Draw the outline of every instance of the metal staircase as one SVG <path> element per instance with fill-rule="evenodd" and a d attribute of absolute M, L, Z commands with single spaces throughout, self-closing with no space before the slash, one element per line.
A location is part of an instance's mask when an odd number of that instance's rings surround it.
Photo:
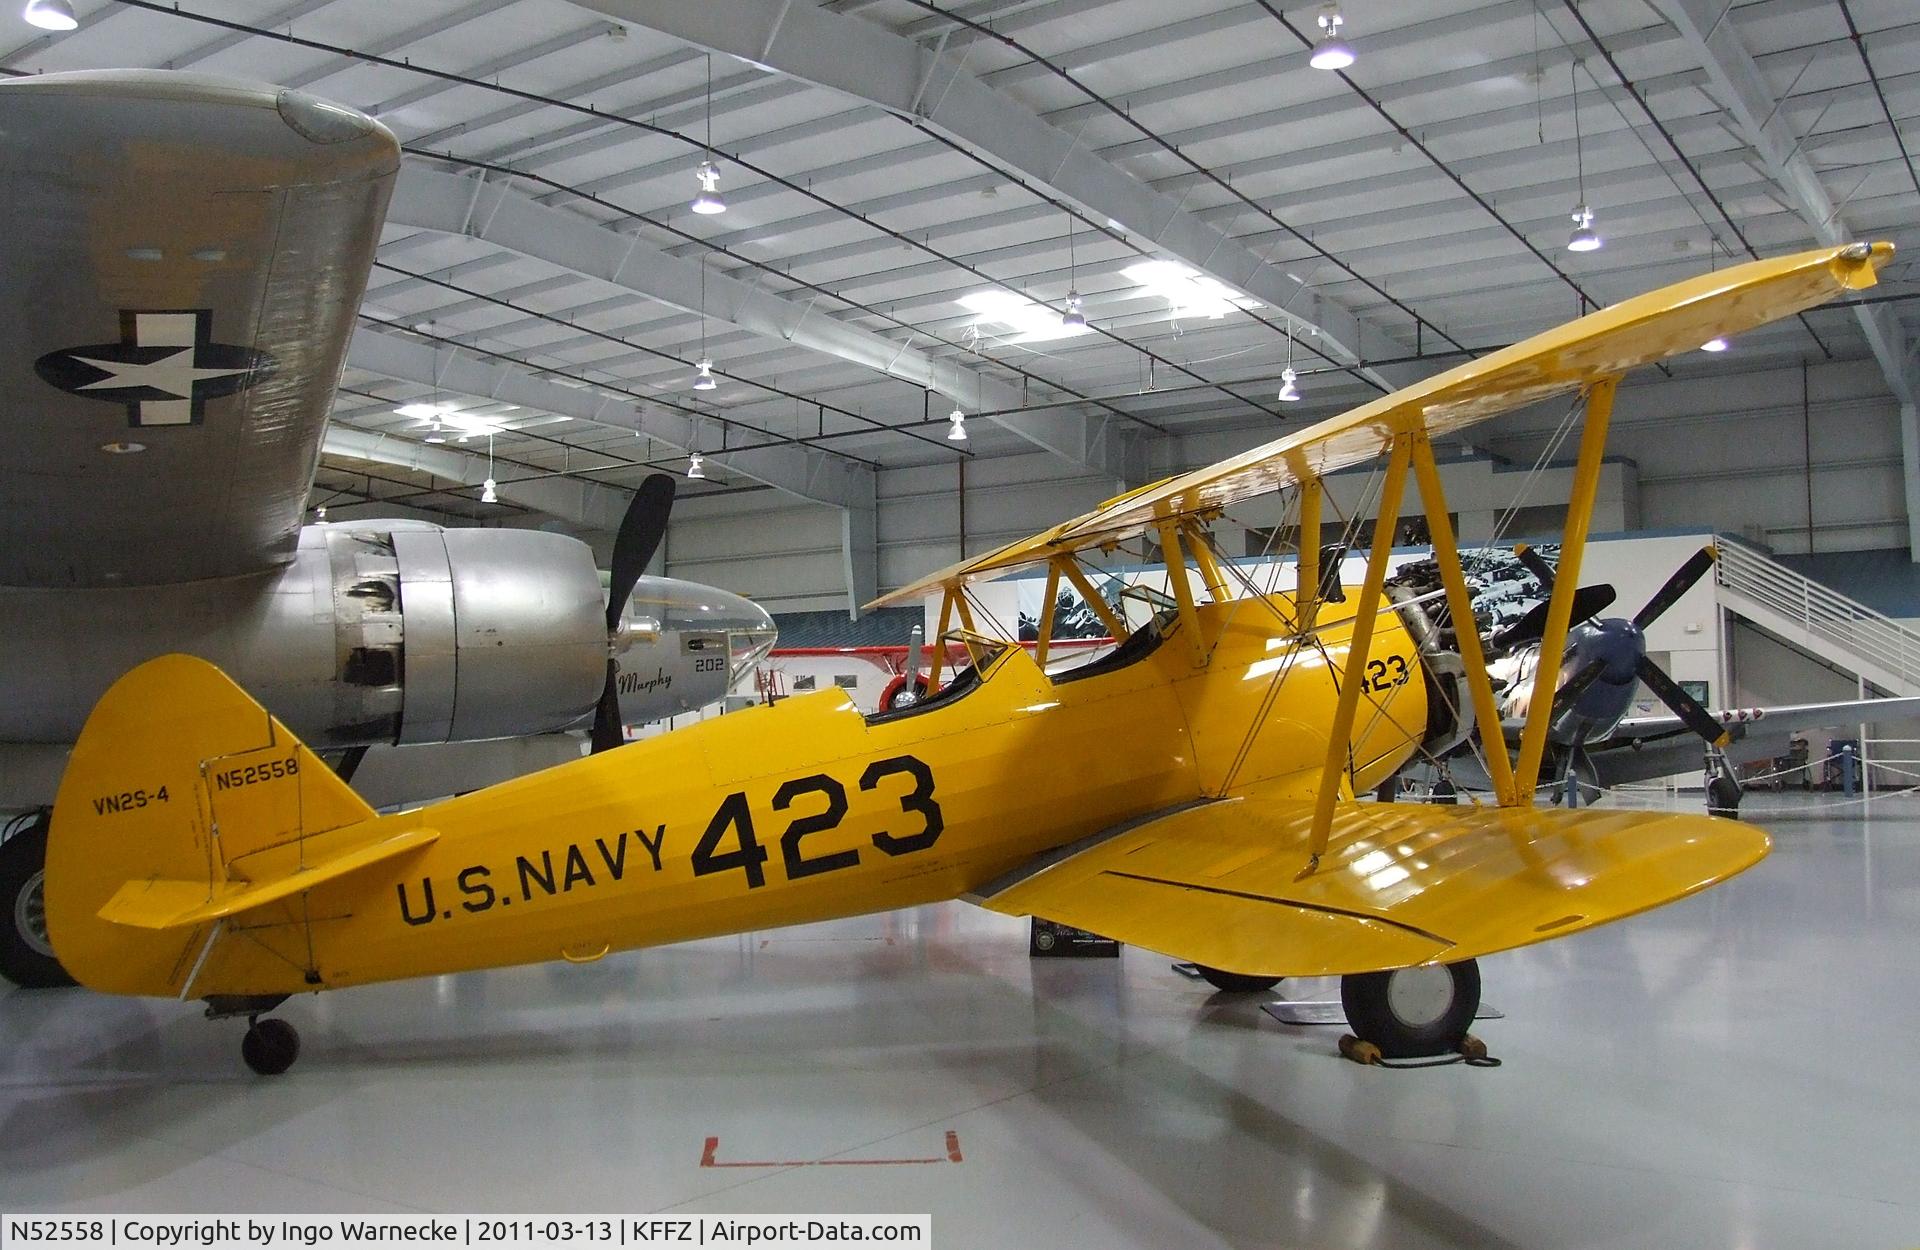
<path fill-rule="evenodd" d="M 1734 538 L 1717 536 L 1716 590 L 1720 605 L 1813 656 L 1852 673 L 1892 695 L 1920 696 L 1920 632 L 1798 573 Z"/>

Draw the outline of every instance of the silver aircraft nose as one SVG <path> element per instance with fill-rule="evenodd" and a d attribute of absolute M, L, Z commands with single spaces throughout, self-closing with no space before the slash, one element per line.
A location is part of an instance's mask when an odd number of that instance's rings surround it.
<path fill-rule="evenodd" d="M 674 578 L 648 576 L 640 578 L 628 603 L 628 639 L 669 631 L 680 633 L 724 633 L 728 639 L 731 673 L 736 679 L 768 654 L 777 641 L 777 630 L 769 613 L 759 605 L 739 595 L 715 587 Z"/>

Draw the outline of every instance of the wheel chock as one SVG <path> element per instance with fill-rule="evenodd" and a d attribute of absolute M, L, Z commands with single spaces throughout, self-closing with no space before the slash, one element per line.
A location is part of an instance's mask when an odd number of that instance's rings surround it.
<path fill-rule="evenodd" d="M 1477 1067 L 1499 1067 L 1500 1061 L 1489 1056 L 1486 1043 L 1471 1034 L 1463 1036 L 1449 1057 L 1411 1061 L 1387 1062 L 1378 1046 L 1351 1034 L 1340 1037 L 1338 1049 L 1341 1056 L 1362 1066 L 1379 1066 L 1391 1068 L 1418 1068 L 1442 1066 L 1460 1063 Z"/>
<path fill-rule="evenodd" d="M 1341 1036 L 1338 1045 L 1339 1053 L 1345 1058 L 1362 1065 L 1380 1065 L 1383 1057 L 1378 1047 L 1351 1034 Z"/>

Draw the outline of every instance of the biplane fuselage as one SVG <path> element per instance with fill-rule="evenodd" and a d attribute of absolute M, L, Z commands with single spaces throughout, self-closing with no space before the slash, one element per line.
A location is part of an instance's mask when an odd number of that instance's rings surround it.
<path fill-rule="evenodd" d="M 1303 797 L 1316 783 L 1352 617 L 1348 607 L 1326 605 L 1314 636 L 1288 636 L 1276 617 L 1291 612 L 1290 595 L 1199 607 L 1204 628 L 1219 641 L 1201 668 L 1173 625 L 1151 653 L 1103 672 L 1049 679 L 1026 649 L 1006 644 L 938 697 L 908 712 L 868 718 L 837 688 L 745 710 L 381 821 L 395 831 L 430 827 L 439 837 L 420 852 L 238 920 L 197 971 L 190 965 L 205 931 L 159 935 L 182 948 L 166 965 L 195 996 L 269 995 L 553 959 L 587 962 L 613 951 L 909 906 L 964 895 L 1041 853 L 1118 824 L 1217 794 L 1229 784 L 1295 776 Z M 1355 781 L 1364 788 L 1403 765 L 1426 729 L 1426 692 L 1413 640 L 1390 609 L 1377 624 L 1371 651 L 1382 688 L 1351 734 Z M 1291 666 L 1280 705 L 1262 710 L 1277 670 Z M 207 804 L 217 825 L 224 792 L 214 788 Z M 324 860 L 323 833 L 307 853 Z"/>

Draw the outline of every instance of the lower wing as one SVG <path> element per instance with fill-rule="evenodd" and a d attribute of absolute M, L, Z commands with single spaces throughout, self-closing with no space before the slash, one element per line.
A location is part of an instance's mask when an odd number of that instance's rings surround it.
<path fill-rule="evenodd" d="M 1587 929 L 1694 893 L 1754 865 L 1770 849 L 1766 835 L 1748 825 L 1703 816 L 1606 810 L 1564 811 L 1345 802 L 1336 806 L 1328 849 L 1316 870 L 1302 876 L 1308 857 L 1312 804 L 1295 798 L 1262 799 L 1259 789 L 1130 825 L 1030 865 L 978 891 L 973 901 L 1008 915 L 1035 915 L 1216 968 L 1255 975 L 1301 976 L 1356 973 L 1478 957 Z"/>

